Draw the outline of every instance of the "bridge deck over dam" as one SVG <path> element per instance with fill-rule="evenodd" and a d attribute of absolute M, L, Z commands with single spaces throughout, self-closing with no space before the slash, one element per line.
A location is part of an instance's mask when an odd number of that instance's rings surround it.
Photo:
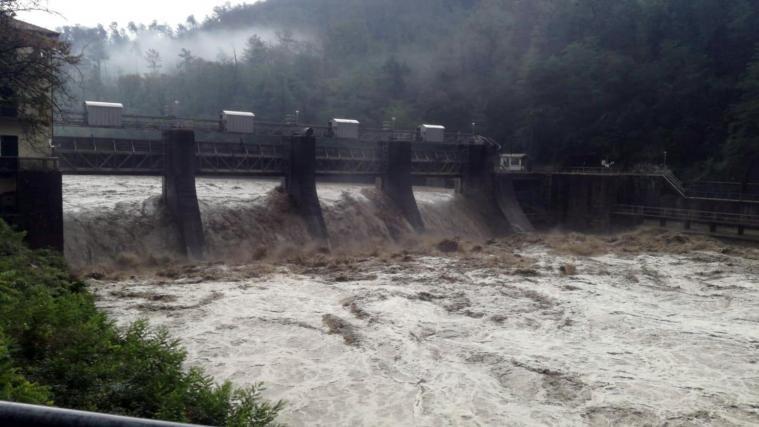
<path fill-rule="evenodd" d="M 61 173 L 78 174 L 110 174 L 159 175 L 163 173 L 166 151 L 161 136 L 161 131 L 149 129 L 126 129 L 56 126 L 53 141 L 53 153 L 58 160 Z M 290 154 L 289 137 L 269 134 L 232 134 L 209 130 L 195 131 L 196 146 L 194 150 L 197 161 L 197 173 L 201 175 L 229 175 L 280 176 L 286 174 Z M 317 140 L 316 153 L 316 173 L 320 175 L 378 175 L 382 168 L 382 145 L 391 140 L 350 140 L 320 136 Z M 409 142 L 412 146 L 412 174 L 417 176 L 440 177 L 461 177 L 463 166 L 467 160 L 466 145 L 454 143 L 423 143 Z"/>
<path fill-rule="evenodd" d="M 399 210 L 416 232 L 425 230 L 411 187 L 434 178 L 436 183 L 455 187 L 460 194 L 471 200 L 497 233 L 532 231 L 534 223 L 585 230 L 608 231 L 612 225 L 638 223 L 644 219 L 682 221 L 687 229 L 691 223 L 705 223 L 713 233 L 717 226 L 736 227 L 739 235 L 759 225 L 759 193 L 716 191 L 726 187 L 735 190 L 735 185 L 711 186 L 708 190 L 682 183 L 669 170 L 627 171 L 600 168 L 546 169 L 506 171 L 499 168 L 497 145 L 492 140 L 471 134 L 453 133 L 438 142 L 423 142 L 411 131 L 362 129 L 357 138 L 337 138 L 325 127 L 307 127 L 291 124 L 257 122 L 253 132 L 237 133 L 222 131 L 217 121 L 127 116 L 120 127 L 88 126 L 80 116 L 56 122 L 52 142 L 53 158 L 42 163 L 55 165 L 56 178 L 47 170 L 45 186 L 37 188 L 35 174 L 26 173 L 17 181 L 45 197 L 15 197 L 20 200 L 46 200 L 47 204 L 31 203 L 21 212 L 2 212 L 22 219 L 37 218 L 47 209 L 60 218 L 60 174 L 162 176 L 164 184 L 163 199 L 181 230 L 187 254 L 199 256 L 203 253 L 203 233 L 194 186 L 195 176 L 282 177 L 283 187 L 315 238 L 328 241 L 315 187 L 315 179 L 327 176 L 373 183 Z M 38 233 L 30 220 L 20 222 L 33 238 L 40 237 L 38 246 L 60 247 L 62 240 L 60 221 Z M 28 163 L 21 159 L 14 159 L 10 173 Z"/>

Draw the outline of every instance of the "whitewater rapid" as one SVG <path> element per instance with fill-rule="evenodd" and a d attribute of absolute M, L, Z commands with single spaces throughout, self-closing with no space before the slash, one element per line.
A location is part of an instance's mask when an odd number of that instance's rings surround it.
<path fill-rule="evenodd" d="M 161 179 L 156 177 L 80 176 L 65 176 L 63 181 L 65 253 L 67 260 L 77 270 L 106 269 L 166 263 L 178 259 L 178 231 L 160 204 Z M 289 203 L 286 195 L 276 189 L 281 186 L 278 180 L 265 180 L 222 178 L 198 178 L 196 186 L 209 258 L 223 262 L 244 262 L 260 258 L 264 254 L 274 256 L 313 245 L 305 224 Z M 350 251 L 395 241 L 397 236 L 409 235 L 412 228 L 381 194 L 368 185 L 318 183 L 317 189 L 332 247 L 338 250 Z M 475 211 L 448 189 L 423 188 L 416 191 L 416 197 L 430 235 L 451 235 L 484 238 L 490 233 Z"/>
<path fill-rule="evenodd" d="M 240 235 L 252 223 L 234 224 L 274 213 L 285 216 L 267 219 L 265 237 L 292 249 L 280 254 L 194 265 L 160 263 L 151 271 L 89 280 L 100 305 L 121 325 L 142 317 L 167 328 L 188 348 L 188 363 L 203 367 L 219 380 L 229 379 L 240 385 L 263 381 L 267 386 L 266 397 L 289 402 L 279 421 L 292 425 L 410 426 L 469 425 L 756 425 L 759 418 L 759 252 L 680 235 L 664 236 L 657 232 L 618 238 L 586 238 L 573 235 L 491 240 L 474 212 L 447 190 L 421 189 L 415 193 L 432 236 L 409 242 L 409 248 L 387 242 L 390 227 L 402 227 L 364 186 L 328 184 L 318 188 L 329 229 L 346 246 L 368 238 L 375 246 L 358 245 L 355 252 L 296 251 L 286 239 L 305 239 L 296 222 L 271 195 L 278 183 L 246 180 L 199 180 L 198 191 L 205 226 L 225 238 L 210 236 L 212 247 L 221 254 L 233 247 L 258 246 L 260 234 Z M 92 244 L 107 248 L 106 238 L 85 235 L 130 214 L 153 215 L 151 197 L 160 194 L 160 181 L 147 178 L 114 178 L 112 183 L 86 177 L 65 177 L 66 233 L 86 233 L 66 251 Z M 461 237 L 457 248 L 436 244 L 447 233 Z"/>

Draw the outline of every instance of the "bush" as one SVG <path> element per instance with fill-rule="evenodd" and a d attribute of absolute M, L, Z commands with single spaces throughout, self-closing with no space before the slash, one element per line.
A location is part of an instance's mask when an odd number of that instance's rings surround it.
<path fill-rule="evenodd" d="M 270 426 L 283 406 L 283 402 L 271 403 L 261 398 L 261 384 L 244 389 L 236 389 L 228 382 L 218 385 L 199 368 L 183 369 L 186 354 L 177 341 L 171 338 L 165 329 L 151 329 L 145 321 L 139 321 L 124 329 L 120 329 L 95 307 L 94 299 L 83 283 L 71 277 L 61 256 L 50 251 L 32 251 L 23 244 L 23 237 L 0 220 L 0 399 L 148 418 L 216 425 L 241 426 Z"/>

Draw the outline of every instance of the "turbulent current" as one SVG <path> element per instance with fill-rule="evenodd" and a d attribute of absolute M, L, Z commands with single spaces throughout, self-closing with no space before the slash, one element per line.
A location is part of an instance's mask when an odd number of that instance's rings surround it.
<path fill-rule="evenodd" d="M 290 425 L 413 426 L 463 425 L 756 425 L 759 415 L 759 250 L 692 236 L 646 229 L 613 236 L 587 236 L 553 233 L 493 239 L 475 208 L 446 190 L 422 189 L 415 192 L 429 233 L 417 237 L 391 206 L 370 187 L 330 184 L 318 188 L 331 240 L 329 249 L 314 245 L 275 182 L 227 179 L 199 179 L 198 192 L 209 251 L 209 261 L 193 265 L 178 260 L 176 234 L 159 205 L 160 180 L 151 178 L 66 177 L 64 181 L 66 256 L 74 268 L 86 277 L 101 306 L 122 325 L 142 317 L 167 328 L 187 347 L 189 364 L 202 366 L 219 380 L 229 379 L 240 385 L 264 381 L 268 398 L 288 401 L 280 420 Z"/>
<path fill-rule="evenodd" d="M 64 182 L 65 255 L 72 267 L 90 269 L 96 265 L 157 263 L 176 256 L 179 245 L 177 231 L 160 205 L 161 179 L 152 177 L 83 177 L 67 176 Z M 223 261 L 244 262 L 254 258 L 299 249 L 312 245 L 305 224 L 292 210 L 285 195 L 278 190 L 279 182 L 236 179 L 198 179 L 197 190 L 210 259 Z M 317 189 L 333 248 L 346 251 L 394 242 L 411 233 L 411 227 L 393 207 L 370 186 L 335 184 L 320 184 Z M 480 240 L 490 233 L 475 210 L 468 207 L 466 203 L 453 197 L 451 191 L 429 189 L 416 193 L 419 205 L 431 235 L 469 236 Z"/>

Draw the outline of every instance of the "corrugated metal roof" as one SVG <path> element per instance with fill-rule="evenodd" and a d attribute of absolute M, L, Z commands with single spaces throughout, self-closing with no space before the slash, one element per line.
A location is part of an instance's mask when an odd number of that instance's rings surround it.
<path fill-rule="evenodd" d="M 115 108 L 119 108 L 123 109 L 123 104 L 119 103 L 102 102 L 96 101 L 85 101 L 84 103 L 86 107 L 98 107 Z"/>
<path fill-rule="evenodd" d="M 253 112 L 233 111 L 229 110 L 225 110 L 221 112 L 223 113 L 221 114 L 232 116 L 255 117 L 255 115 Z"/>

